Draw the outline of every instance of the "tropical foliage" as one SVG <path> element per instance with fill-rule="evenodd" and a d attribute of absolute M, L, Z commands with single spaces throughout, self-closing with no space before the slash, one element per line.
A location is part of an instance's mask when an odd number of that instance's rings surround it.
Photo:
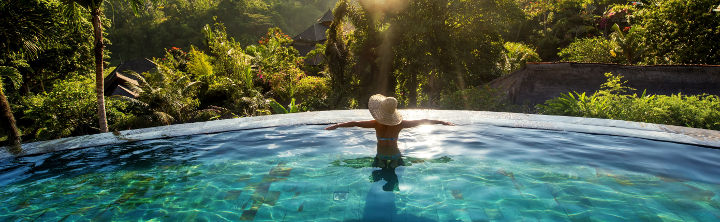
<path fill-rule="evenodd" d="M 2 105 L 4 112 L 2 129 L 17 128 L 17 133 L 0 130 L 0 141 L 21 134 L 24 141 L 47 139 L 101 132 L 103 124 L 93 124 L 102 119 L 102 100 L 107 99 L 107 120 L 110 131 L 227 118 L 341 108 L 365 108 L 369 96 L 376 93 L 395 96 L 403 107 L 531 112 L 645 121 L 717 129 L 717 97 L 708 95 L 640 95 L 623 85 L 619 76 L 611 76 L 601 90 L 592 94 L 569 93 L 534 109 L 509 105 L 502 93 L 485 85 L 496 78 L 524 68 L 526 62 L 554 62 L 558 61 L 630 64 L 720 64 L 720 35 L 720 13 L 715 0 L 494 0 L 490 1 L 428 0 L 373 1 L 365 0 L 258 0 L 248 1 L 174 0 L 152 1 L 122 0 L 8 0 L 0 2 L 0 56 Z M 138 98 L 102 97 L 96 80 L 109 73 L 105 66 L 143 57 L 152 58 L 159 68 L 149 73 L 134 73 L 139 81 Z M 335 18 L 326 34 L 327 39 L 304 57 L 293 47 L 292 35 L 300 33 L 330 8 Z M 323 58 L 319 65 L 305 63 L 306 58 Z"/>
<path fill-rule="evenodd" d="M 135 13 L 133 7 L 125 1 L 114 0 L 104 5 L 108 17 L 112 18 L 112 25 L 108 36 L 114 43 L 107 48 L 114 54 L 110 61 L 114 64 L 138 58 L 162 57 L 164 49 L 173 47 L 188 48 L 192 45 L 203 45 L 204 34 L 199 32 L 205 25 L 217 21 L 227 25 L 226 32 L 242 45 L 249 45 L 257 42 L 258 38 L 264 35 L 269 28 L 278 27 L 288 33 L 299 33 L 326 11 L 332 8 L 336 0 L 255 0 L 251 1 L 225 0 L 171 0 L 155 1 Z"/>
<path fill-rule="evenodd" d="M 576 116 L 624 120 L 664 124 L 720 130 L 720 98 L 715 95 L 688 95 L 676 94 L 668 96 L 664 95 L 652 95 L 632 93 L 636 90 L 624 85 L 628 82 L 622 80 L 622 76 L 606 73 L 607 81 L 601 85 L 601 89 L 591 94 L 573 92 L 564 94 L 560 97 L 549 100 L 544 104 L 538 106 L 538 111 L 542 114 Z"/>
<path fill-rule="evenodd" d="M 648 1 L 632 1 L 626 4 L 611 5 L 602 15 L 595 26 L 600 30 L 600 35 L 578 38 L 566 48 L 562 49 L 559 55 L 564 61 L 605 62 L 633 64 L 720 64 L 720 54 L 717 44 L 708 43 L 720 41 L 720 13 L 711 10 L 717 6 L 717 1 L 707 0 L 650 0 Z"/>
<path fill-rule="evenodd" d="M 289 46 L 291 40 L 277 28 L 271 28 L 258 44 L 245 47 L 228 36 L 224 24 L 216 23 L 212 25 L 206 25 L 203 29 L 206 52 L 192 45 L 188 53 L 177 47 L 170 48 L 164 57 L 155 61 L 159 66 L 157 71 L 136 75 L 140 81 L 140 95 L 136 100 L 128 99 L 135 108 L 126 110 L 129 114 L 114 125 L 119 129 L 137 127 L 137 123 L 145 122 L 145 126 L 162 125 L 247 116 L 264 115 L 273 113 L 287 113 L 322 108 L 329 91 L 324 77 L 307 76 L 301 71 L 302 60 L 295 49 Z M 290 104 L 287 109 L 280 104 Z"/>
<path fill-rule="evenodd" d="M 541 60 L 537 52 L 530 46 L 522 43 L 510 42 L 504 42 L 504 48 L 505 50 L 499 63 L 499 67 L 504 74 L 508 74 L 523 68 L 526 63 L 531 62 L 540 62 Z"/>
<path fill-rule="evenodd" d="M 52 86 L 53 90 L 46 93 L 41 93 L 23 98 L 23 113 L 22 118 L 26 123 L 24 131 L 28 137 L 40 140 L 52 139 L 64 137 L 81 135 L 98 132 L 97 125 L 96 109 L 97 101 L 94 88 L 94 80 L 88 76 L 78 76 L 65 80 L 59 81 Z M 108 118 L 111 123 L 123 114 L 117 112 L 116 106 L 120 106 L 120 101 L 108 99 Z"/>
<path fill-rule="evenodd" d="M 649 49 L 647 59 L 649 63 L 660 64 L 675 64 L 679 63 L 690 64 L 720 64 L 720 51 L 716 42 L 720 42 L 720 12 L 711 10 L 719 4 L 716 0 L 652 0 L 644 4 L 645 9 L 640 12 L 640 25 L 645 28 L 648 33 L 646 42 Z"/>
<path fill-rule="evenodd" d="M 333 91 L 338 93 L 335 105 L 341 107 L 346 106 L 353 100 L 359 101 L 361 107 L 365 106 L 367 100 L 372 94 L 379 93 L 396 96 L 403 105 L 414 107 L 419 105 L 432 106 L 436 104 L 442 92 L 460 90 L 487 82 L 499 76 L 501 72 L 496 65 L 500 60 L 503 44 L 501 34 L 506 30 L 502 27 L 509 19 L 504 12 L 507 6 L 515 5 L 513 1 L 455 1 L 433 0 L 399 1 L 385 5 L 368 1 L 340 0 L 335 9 L 335 20 L 328 34 L 328 46 L 326 50 L 329 71 L 333 80 Z M 345 32 L 349 27 L 353 27 L 355 31 Z"/>

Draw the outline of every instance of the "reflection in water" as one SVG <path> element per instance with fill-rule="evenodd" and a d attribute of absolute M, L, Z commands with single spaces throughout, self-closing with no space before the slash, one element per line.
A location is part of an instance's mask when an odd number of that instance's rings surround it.
<path fill-rule="evenodd" d="M 330 165 L 354 168 L 375 168 L 371 173 L 369 178 L 372 183 L 371 187 L 366 196 L 363 216 L 361 221 L 393 221 L 393 218 L 402 218 L 408 221 L 435 221 L 430 219 L 424 218 L 409 214 L 397 214 L 395 191 L 400 191 L 398 172 L 402 175 L 404 168 L 421 163 L 447 163 L 454 160 L 446 155 L 438 158 L 432 159 L 418 158 L 403 156 L 404 165 L 397 168 L 382 168 L 378 169 L 376 167 L 376 158 L 372 157 L 361 157 L 352 159 L 336 160 L 330 163 Z"/>
<path fill-rule="evenodd" d="M 0 160 L 0 186 L 12 183 L 26 183 L 51 178 L 71 178 L 95 172 L 106 172 L 133 171 L 150 169 L 159 166 L 175 166 L 190 165 L 197 161 L 197 151 L 191 144 L 168 140 L 158 140 L 135 143 L 111 145 L 88 149 L 68 150 L 37 155 L 25 156 L 15 158 Z M 179 137 L 175 140 L 180 140 L 184 137 Z"/>
<path fill-rule="evenodd" d="M 345 167 L 358 168 L 375 167 L 375 157 L 359 157 L 359 158 L 339 160 L 336 160 L 330 163 L 331 165 L 336 166 L 341 166 Z M 443 156 L 438 158 L 432 159 L 418 158 L 406 156 L 402 156 L 403 162 L 403 166 L 412 166 L 413 164 L 424 163 L 447 163 L 453 161 L 453 159 L 447 156 Z"/>
<path fill-rule="evenodd" d="M 447 163 L 454 160 L 447 156 L 431 159 L 418 158 L 403 156 L 404 162 L 403 166 L 396 168 L 383 168 L 377 169 L 376 167 L 376 158 L 370 157 L 362 157 L 358 158 L 332 161 L 330 165 L 354 168 L 376 168 L 371 173 L 369 179 L 372 184 L 366 196 L 363 216 L 360 221 L 393 221 L 393 218 L 401 218 L 408 221 L 434 221 L 434 220 L 404 213 L 399 215 L 397 211 L 395 192 L 400 190 L 398 172 L 401 176 L 404 168 L 421 163 Z"/>
<path fill-rule="evenodd" d="M 387 181 L 386 182 L 386 184 L 382 186 L 383 190 L 386 191 L 390 192 L 395 191 L 399 191 L 399 188 L 398 183 L 399 183 L 397 175 L 394 168 L 381 168 L 383 169 L 373 171 L 371 176 L 370 178 L 372 182 L 377 182 L 381 180 Z"/>
<path fill-rule="evenodd" d="M 373 183 L 366 197 L 363 217 L 363 221 L 391 221 L 392 217 L 396 215 L 397 211 L 395 203 L 395 195 L 394 190 L 398 190 L 398 177 L 394 169 L 384 168 L 386 169 L 374 170 L 371 175 L 370 178 Z"/>
<path fill-rule="evenodd" d="M 393 168 L 381 168 L 377 170 L 373 170 L 369 178 L 373 184 L 367 194 L 365 201 L 365 206 L 362 221 L 391 221 L 395 218 L 402 218 L 408 221 L 433 221 L 433 220 L 409 214 L 397 214 L 395 191 L 400 191 L 399 187 L 399 178 L 396 171 L 402 173 L 406 167 L 421 163 L 447 163 L 454 160 L 446 155 L 438 158 L 432 159 L 418 158 L 403 156 L 404 162 L 403 167 Z M 338 160 L 332 161 L 330 165 L 357 168 L 376 167 L 376 158 L 370 157 L 362 157 L 352 159 Z"/>
<path fill-rule="evenodd" d="M 404 213 L 399 215 L 395 202 L 396 202 L 395 191 L 399 191 L 399 179 L 396 171 L 402 175 L 405 167 L 393 168 L 384 168 L 372 171 L 370 178 L 372 185 L 366 196 L 363 216 L 361 221 L 396 221 L 399 217 L 406 221 L 416 221 L 420 222 L 429 221 L 435 221 L 430 219 Z"/>

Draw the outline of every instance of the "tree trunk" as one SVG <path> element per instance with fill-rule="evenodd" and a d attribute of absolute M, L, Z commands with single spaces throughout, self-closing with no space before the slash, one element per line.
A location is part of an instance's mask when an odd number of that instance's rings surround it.
<path fill-rule="evenodd" d="M 339 37 L 337 32 L 338 26 L 337 21 L 334 21 L 328 31 L 328 39 L 325 53 L 327 60 L 327 65 L 331 75 L 332 84 L 332 88 L 336 96 L 335 101 L 332 105 L 332 108 L 336 108 L 341 105 L 346 93 L 348 83 L 345 80 L 345 69 L 347 52 L 342 42 L 342 40 L 338 41 Z"/>
<path fill-rule="evenodd" d="M 25 96 L 30 94 L 30 90 L 29 86 L 31 82 L 30 77 L 30 75 L 22 75 L 22 81 L 20 93 L 21 96 Z"/>
<path fill-rule="evenodd" d="M 415 108 L 417 107 L 417 89 L 418 85 L 417 76 L 417 72 L 412 72 L 410 73 L 409 90 L 409 102 L 408 107 Z"/>
<path fill-rule="evenodd" d="M 0 82 L 0 112 L 2 112 L 2 122 L 6 123 L 8 126 L 9 135 L 8 139 L 10 147 L 10 152 L 15 154 L 20 153 L 21 149 L 21 137 L 19 131 L 16 126 L 15 120 L 10 107 L 8 100 L 4 94 L 4 91 L 1 80 Z"/>
<path fill-rule="evenodd" d="M 101 8 L 99 5 L 92 7 L 91 11 L 92 19 L 92 23 L 94 30 L 95 47 L 94 51 L 96 70 L 95 68 L 96 86 L 96 91 L 98 107 L 99 128 L 101 132 L 108 132 L 108 128 L 106 114 L 104 96 L 103 62 L 103 50 L 104 48 L 102 32 L 102 26 L 100 18 L 101 14 Z"/>
<path fill-rule="evenodd" d="M 37 74 L 38 73 L 39 73 L 41 78 L 40 79 L 39 84 L 40 82 L 41 92 L 46 92 L 44 85 L 45 78 L 43 70 L 43 68 L 38 68 Z"/>

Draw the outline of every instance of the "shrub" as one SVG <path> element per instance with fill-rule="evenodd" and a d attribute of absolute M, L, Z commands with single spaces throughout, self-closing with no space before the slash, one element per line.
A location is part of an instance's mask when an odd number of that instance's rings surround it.
<path fill-rule="evenodd" d="M 299 84 L 302 79 L 307 78 L 304 73 L 298 67 L 292 67 L 294 68 L 279 71 L 274 73 L 270 73 L 266 76 L 267 82 L 271 87 L 270 95 L 282 103 L 288 102 L 295 97 L 298 91 Z"/>
<path fill-rule="evenodd" d="M 588 96 L 584 93 L 572 92 L 547 101 L 543 104 L 537 106 L 537 112 L 544 114 L 603 118 L 683 126 L 716 130 L 720 129 L 720 99 L 714 95 L 698 95 L 690 96 L 678 94 L 669 96 L 663 95 L 646 95 L 643 91 L 641 95 L 627 93 L 635 89 L 624 86 L 626 82 L 621 80 L 622 76 L 617 76 L 607 73 L 607 82 L 602 85 L 600 90 Z"/>
<path fill-rule="evenodd" d="M 258 45 L 251 45 L 246 48 L 248 55 L 252 56 L 252 64 L 258 67 L 258 73 L 255 75 L 263 88 L 269 90 L 269 94 L 280 103 L 289 103 L 297 91 L 297 86 L 300 80 L 306 76 L 302 70 L 303 60 L 296 49 L 291 46 L 292 40 L 289 36 L 284 34 L 279 28 L 271 28 L 264 37 L 260 40 Z"/>
<path fill-rule="evenodd" d="M 224 23 L 216 23 L 212 26 L 206 25 L 203 30 L 206 42 L 209 48 L 209 53 L 213 58 L 212 64 L 214 68 L 214 72 L 217 77 L 223 77 L 231 79 L 234 82 L 240 82 L 245 91 L 253 88 L 253 76 L 250 71 L 251 63 L 251 57 L 245 53 L 240 44 L 226 34 Z"/>
<path fill-rule="evenodd" d="M 195 47 L 191 47 L 188 57 L 187 72 L 193 75 L 195 79 L 207 84 L 211 84 L 215 82 L 215 77 L 212 64 L 210 62 L 210 57 L 201 51 L 197 50 Z"/>
<path fill-rule="evenodd" d="M 563 61 L 582 62 L 607 63 L 623 63 L 623 58 L 617 54 L 613 54 L 615 48 L 611 41 L 600 36 L 597 37 L 591 38 L 578 39 L 570 44 L 569 46 L 561 50 L 558 54 L 562 59 Z"/>
<path fill-rule="evenodd" d="M 31 126 L 25 129 L 25 133 L 32 133 L 34 138 L 40 140 L 54 139 L 64 137 L 81 135 L 100 132 L 96 127 L 97 117 L 97 101 L 94 89 L 94 80 L 86 76 L 78 76 L 73 78 L 59 81 L 53 85 L 53 90 L 49 92 L 27 97 L 24 102 L 24 118 L 34 123 Z M 113 123 L 126 115 L 119 110 L 127 105 L 122 101 L 110 98 L 106 100 L 106 106 L 108 122 Z"/>
<path fill-rule="evenodd" d="M 508 74 L 518 70 L 524 67 L 527 62 L 537 62 L 541 61 L 541 60 L 538 54 L 534 49 L 527 45 L 521 43 L 509 42 L 505 42 L 504 47 L 505 51 L 501 60 L 500 67 L 504 74 Z"/>
<path fill-rule="evenodd" d="M 329 77 L 322 77 L 308 76 L 299 80 L 297 84 L 297 92 L 295 96 L 298 100 L 301 103 L 310 110 L 318 110 L 330 108 L 327 103 L 327 99 L 331 91 L 329 84 Z"/>

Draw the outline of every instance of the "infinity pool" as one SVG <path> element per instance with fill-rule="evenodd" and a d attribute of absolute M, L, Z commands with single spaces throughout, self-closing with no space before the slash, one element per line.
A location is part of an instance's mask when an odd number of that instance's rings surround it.
<path fill-rule="evenodd" d="M 327 132 L 324 125 L 303 125 L 272 127 L 202 135 L 186 136 L 48 153 L 0 160 L 0 221 L 150 220 L 173 221 L 433 221 L 720 221 L 720 150 L 636 138 L 555 131 L 502 127 L 479 124 L 453 126 L 424 126 L 402 131 L 399 142 L 406 161 L 413 164 L 392 171 L 369 167 L 375 148 L 374 131 L 350 127 Z"/>

